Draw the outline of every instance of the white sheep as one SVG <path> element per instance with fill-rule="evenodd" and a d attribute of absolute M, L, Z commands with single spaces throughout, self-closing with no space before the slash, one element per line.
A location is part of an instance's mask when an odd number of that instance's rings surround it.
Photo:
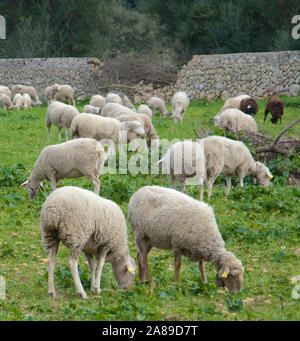
<path fill-rule="evenodd" d="M 71 138 L 85 137 L 89 137 L 101 142 L 102 143 L 107 143 L 109 148 L 108 153 L 114 154 L 114 148 L 116 143 L 125 144 L 131 142 L 132 139 L 135 139 L 145 134 L 145 131 L 142 124 L 138 120 L 122 122 L 110 117 L 104 117 L 92 114 L 83 113 L 75 117 L 71 125 Z"/>
<path fill-rule="evenodd" d="M 105 98 L 105 103 L 117 103 L 122 105 L 123 103 L 121 98 L 118 94 L 114 93 L 108 93 L 106 97 Z"/>
<path fill-rule="evenodd" d="M 141 104 L 138 109 L 137 112 L 138 113 L 145 114 L 151 119 L 152 119 L 153 113 L 151 109 L 150 109 L 148 105 L 142 104 Z"/>
<path fill-rule="evenodd" d="M 56 88 L 55 86 L 53 93 L 53 97 L 52 100 L 65 100 L 70 104 L 72 103 L 73 106 L 75 106 L 74 91 L 74 89 L 69 85 L 65 84 L 63 85 L 55 84 Z"/>
<path fill-rule="evenodd" d="M 134 106 L 129 99 L 125 94 L 119 91 L 109 91 L 111 92 L 107 95 L 113 94 L 116 94 L 117 95 L 121 98 L 122 102 L 121 104 L 129 108 L 134 111 L 136 111 L 135 107 Z"/>
<path fill-rule="evenodd" d="M 13 108 L 18 110 L 23 108 L 25 103 L 25 99 L 22 94 L 18 93 L 16 93 L 13 97 L 12 104 L 13 102 Z"/>
<path fill-rule="evenodd" d="M 174 254 L 175 273 L 174 280 L 178 281 L 181 262 L 181 256 L 184 255 L 193 261 L 198 262 L 203 281 L 207 283 L 205 268 L 205 262 L 210 262 L 217 267 L 218 273 L 216 282 L 217 286 L 226 286 L 231 293 L 241 290 L 243 281 L 243 274 L 244 270 L 241 261 L 237 259 L 233 253 L 226 250 L 225 245 L 217 225 L 213 210 L 210 206 L 203 202 L 194 199 L 178 191 L 172 189 L 156 186 L 145 186 L 134 193 L 130 199 L 128 206 L 128 219 L 133 230 L 138 252 L 137 256 L 139 272 L 139 280 L 144 281 L 144 275 L 149 282 L 154 286 L 154 282 L 149 272 L 147 256 L 151 249 L 154 247 L 165 250 L 173 250 Z"/>
<path fill-rule="evenodd" d="M 11 92 L 9 88 L 5 86 L 0 86 L 0 94 L 4 94 L 8 96 L 10 99 L 11 97 Z"/>
<path fill-rule="evenodd" d="M 23 107 L 25 109 L 31 108 L 32 104 L 32 101 L 30 96 L 28 95 L 30 94 L 24 93 L 23 96 L 24 100 Z"/>
<path fill-rule="evenodd" d="M 3 109 L 5 110 L 13 108 L 13 105 L 10 99 L 10 97 L 3 93 L 0 93 L 0 105 L 3 105 Z"/>
<path fill-rule="evenodd" d="M 208 193 L 208 200 L 210 200 L 213 185 L 217 177 L 222 173 L 226 175 L 226 199 L 229 194 L 231 186 L 231 176 L 238 176 L 240 186 L 243 187 L 243 178 L 247 175 L 252 175 L 258 182 L 266 187 L 268 187 L 270 183 L 270 179 L 273 177 L 267 167 L 263 164 L 254 160 L 248 148 L 242 142 L 233 140 L 219 136 L 210 136 L 203 139 L 204 143 L 204 149 L 206 161 L 207 181 L 206 181 Z"/>
<path fill-rule="evenodd" d="M 87 190 L 70 186 L 66 186 L 55 191 L 47 197 L 42 207 L 40 215 L 41 229 L 41 234 L 44 247 L 48 256 L 48 293 L 53 300 L 56 295 L 54 280 L 54 273 L 56 256 L 60 241 L 70 250 L 70 256 L 69 265 L 76 291 L 83 299 L 88 298 L 81 283 L 78 268 L 78 260 L 81 253 L 84 252 L 88 260 L 91 273 L 91 292 L 100 293 L 100 283 L 103 266 L 105 262 L 111 263 L 112 270 L 120 289 L 125 290 L 129 290 L 133 284 L 135 273 L 135 263 L 129 253 L 126 221 L 123 212 L 117 204 L 110 200 L 102 198 Z M 94 259 L 94 255 L 97 262 L 97 272 Z"/>
<path fill-rule="evenodd" d="M 51 182 L 51 190 L 55 191 L 57 181 L 64 178 L 76 178 L 85 176 L 94 184 L 94 193 L 99 194 L 100 186 L 99 176 L 102 168 L 107 158 L 102 145 L 93 139 L 84 138 L 69 141 L 55 145 L 46 146 L 41 152 L 37 160 L 34 165 L 31 175 L 20 187 L 27 187 L 30 201 L 34 199 L 39 188 L 43 189 L 42 182 L 43 180 L 47 180 Z"/>
<path fill-rule="evenodd" d="M 231 109 L 226 109 L 220 113 L 215 116 L 214 121 L 215 125 L 220 127 L 220 128 L 229 130 L 233 132 L 243 131 L 256 132 L 257 132 L 257 125 L 255 119 L 251 116 L 242 112 L 242 111 L 238 109 L 230 108 Z"/>
<path fill-rule="evenodd" d="M 25 94 L 23 93 L 28 93 L 29 95 L 33 100 L 35 105 L 40 105 L 42 104 L 40 100 L 39 99 L 37 91 L 34 87 L 30 86 L 23 85 L 17 84 L 19 85 L 14 85 L 11 90 L 11 94 L 12 98 L 16 93 Z"/>
<path fill-rule="evenodd" d="M 178 179 L 180 186 L 180 191 L 186 193 L 185 182 L 186 178 L 196 177 L 196 181 L 199 186 L 200 196 L 201 202 L 203 199 L 203 185 L 206 178 L 206 168 L 205 163 L 204 144 L 202 139 L 197 142 L 190 141 L 186 141 L 180 142 L 175 143 L 169 148 L 164 156 L 158 163 L 162 163 L 162 170 L 163 174 L 170 174 L 172 188 L 175 189 L 175 180 Z"/>
<path fill-rule="evenodd" d="M 233 108 L 240 109 L 240 105 L 242 100 L 244 99 L 251 98 L 249 95 L 240 95 L 235 97 L 229 98 L 227 99 L 224 104 L 222 108 L 221 107 L 221 111 L 224 111 L 226 109 Z"/>
<path fill-rule="evenodd" d="M 168 118 L 169 113 L 165 105 L 165 101 L 163 99 L 156 97 L 151 97 L 147 102 L 148 106 L 154 111 L 155 114 L 155 111 L 159 111 L 162 116 L 166 118 L 167 116 Z"/>
<path fill-rule="evenodd" d="M 112 103 L 107 103 L 102 107 L 101 112 L 101 116 L 106 117 L 115 117 L 120 111 L 128 113 L 134 113 L 132 110 L 125 106 L 121 104 L 117 103 L 114 103 L 110 102 Z"/>
<path fill-rule="evenodd" d="M 96 107 L 99 107 L 100 109 L 100 111 L 105 104 L 105 98 L 103 96 L 99 95 L 93 95 L 90 100 L 90 103 L 89 104 Z"/>
<path fill-rule="evenodd" d="M 101 109 L 102 108 L 91 105 L 85 105 L 83 108 L 83 112 L 87 113 L 98 114 L 100 113 Z"/>
<path fill-rule="evenodd" d="M 174 94 L 171 100 L 172 110 L 172 116 L 171 116 L 174 120 L 175 124 L 178 120 L 180 120 L 181 124 L 184 116 L 184 114 L 185 112 L 190 103 L 190 102 L 189 98 L 185 92 L 181 91 L 179 91 Z"/>
<path fill-rule="evenodd" d="M 65 103 L 55 101 L 48 105 L 46 116 L 47 135 L 48 140 L 49 140 L 50 134 L 50 129 L 52 124 L 53 124 L 58 127 L 58 139 L 60 142 L 61 138 L 61 132 L 62 128 L 64 128 L 66 140 L 68 140 L 68 128 L 70 128 L 73 118 L 80 114 L 79 113 L 79 112 L 74 106 L 65 104 Z"/>

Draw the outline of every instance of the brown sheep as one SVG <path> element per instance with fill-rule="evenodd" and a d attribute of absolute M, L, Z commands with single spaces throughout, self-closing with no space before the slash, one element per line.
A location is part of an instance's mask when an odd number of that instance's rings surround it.
<path fill-rule="evenodd" d="M 249 115 L 254 116 L 258 111 L 258 105 L 256 101 L 254 99 L 250 98 L 245 98 L 247 99 L 243 99 L 240 104 L 240 110 Z"/>
<path fill-rule="evenodd" d="M 264 123 L 269 112 L 271 112 L 272 118 L 270 119 L 273 124 L 277 123 L 278 119 L 280 119 L 280 124 L 281 122 L 281 117 L 283 116 L 284 110 L 284 104 L 280 97 L 276 96 L 277 95 L 272 95 L 268 100 L 265 111 Z"/>

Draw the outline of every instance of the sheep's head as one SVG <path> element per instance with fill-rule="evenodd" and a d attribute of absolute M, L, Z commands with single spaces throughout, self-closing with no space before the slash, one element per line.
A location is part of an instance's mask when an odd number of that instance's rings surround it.
<path fill-rule="evenodd" d="M 222 262 L 222 266 L 218 269 L 218 273 L 216 277 L 216 285 L 219 287 L 227 287 L 227 288 L 231 294 L 237 291 L 241 291 L 243 282 L 243 275 L 244 269 L 240 260 L 237 259 L 233 253 L 227 252 Z"/>
<path fill-rule="evenodd" d="M 135 263 L 132 257 L 128 256 L 126 260 L 117 261 L 113 263 L 112 264 L 112 269 L 120 289 L 127 290 L 129 290 L 133 284 L 135 275 L 136 268 Z"/>
<path fill-rule="evenodd" d="M 261 184 L 266 187 L 268 187 L 270 184 L 270 180 L 271 180 L 273 176 L 271 174 L 269 170 L 265 165 L 260 162 L 256 162 L 256 172 L 255 177 L 258 181 Z"/>
<path fill-rule="evenodd" d="M 45 191 L 45 189 L 42 183 L 38 183 L 35 185 L 28 179 L 22 184 L 18 187 L 27 187 L 28 190 L 29 200 L 34 200 L 36 197 L 37 192 L 39 188 L 40 188 Z"/>

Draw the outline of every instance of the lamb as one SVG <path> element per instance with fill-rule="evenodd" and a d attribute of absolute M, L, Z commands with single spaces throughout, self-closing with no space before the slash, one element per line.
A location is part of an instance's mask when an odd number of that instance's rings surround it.
<path fill-rule="evenodd" d="M 249 115 L 254 116 L 258 111 L 258 105 L 256 101 L 254 99 L 250 98 L 246 98 L 241 101 L 239 109 L 243 112 Z"/>
<path fill-rule="evenodd" d="M 100 293 L 100 281 L 104 262 L 110 262 L 115 277 L 120 289 L 125 290 L 129 290 L 133 284 L 135 273 L 135 262 L 131 257 L 129 252 L 127 230 L 125 218 L 123 212 L 117 204 L 110 200 L 102 198 L 87 190 L 71 186 L 67 186 L 57 190 L 48 196 L 43 205 L 40 214 L 41 234 L 44 247 L 48 256 L 48 293 L 53 300 L 56 296 L 54 280 L 55 261 L 60 241 L 70 250 L 70 256 L 69 265 L 76 291 L 85 300 L 87 297 L 80 280 L 78 269 L 78 260 L 81 253 L 83 251 L 88 261 L 91 273 L 91 286 L 90 291 Z M 94 255 L 97 262 L 97 272 L 94 259 Z"/>
<path fill-rule="evenodd" d="M 269 120 L 274 124 L 276 124 L 279 118 L 281 124 L 281 117 L 283 116 L 284 112 L 284 104 L 281 98 L 275 95 L 273 95 L 268 99 L 265 111 L 264 122 L 265 124 L 265 121 L 269 112 L 271 112 L 272 118 Z"/>
<path fill-rule="evenodd" d="M 229 108 L 231 109 L 227 109 L 216 115 L 214 121 L 216 126 L 219 126 L 220 128 L 227 129 L 234 132 L 242 131 L 257 132 L 257 127 L 255 119 L 251 116 L 244 113 L 240 110 L 239 109 Z"/>
<path fill-rule="evenodd" d="M 150 109 L 148 105 L 142 104 L 141 104 L 138 109 L 137 112 L 138 113 L 145 114 L 151 119 L 152 119 L 153 113 L 151 109 Z"/>
<path fill-rule="evenodd" d="M 188 257 L 191 261 L 199 262 L 199 266 L 203 281 L 207 282 L 205 267 L 205 262 L 210 262 L 217 267 L 216 286 L 226 286 L 231 293 L 242 290 L 244 268 L 240 260 L 237 259 L 233 253 L 226 250 L 225 245 L 216 222 L 212 207 L 175 190 L 158 186 L 145 186 L 134 193 L 130 199 L 128 207 L 128 219 L 133 230 L 138 252 L 137 256 L 139 273 L 139 280 L 143 282 L 145 274 L 148 281 L 154 286 L 154 282 L 149 272 L 147 256 L 151 249 L 154 247 L 165 250 L 173 250 L 174 254 L 175 275 L 173 280 L 178 281 L 181 262 L 181 255 Z"/>
<path fill-rule="evenodd" d="M 34 165 L 31 175 L 20 187 L 27 187 L 30 201 L 31 200 L 35 199 L 38 189 L 43 187 L 41 182 L 45 179 L 51 182 L 51 191 L 55 191 L 57 181 L 64 178 L 76 178 L 85 176 L 94 184 L 94 193 L 99 194 L 100 186 L 99 175 L 107 157 L 101 144 L 93 139 L 84 138 L 65 142 L 60 144 L 47 146 L 43 149 Z"/>
<path fill-rule="evenodd" d="M 39 99 L 37 91 L 34 87 L 31 86 L 21 85 L 18 84 L 13 86 L 11 92 L 11 96 L 13 97 L 16 93 L 25 94 L 23 93 L 28 93 L 30 97 L 34 100 L 34 104 L 36 105 L 40 105 L 42 104 L 40 100 Z"/>
<path fill-rule="evenodd" d="M 159 111 L 162 116 L 166 118 L 167 116 L 168 118 L 169 113 L 165 105 L 165 101 L 163 99 L 156 97 L 151 97 L 147 102 L 148 106 L 155 112 L 155 111 Z"/>
<path fill-rule="evenodd" d="M 13 108 L 13 105 L 10 99 L 10 97 L 3 93 L 0 93 L 0 105 L 3 105 L 3 109 L 6 111 L 8 107 L 9 109 Z"/>
<path fill-rule="evenodd" d="M 30 95 L 26 93 L 24 94 L 23 95 L 24 100 L 23 107 L 25 109 L 31 108 L 32 104 L 32 101 L 30 96 L 28 96 Z"/>
<path fill-rule="evenodd" d="M 86 105 L 83 107 L 83 111 L 86 113 L 99 114 L 101 110 L 101 108 L 99 107 L 94 106 L 90 105 Z"/>
<path fill-rule="evenodd" d="M 258 182 L 266 187 L 270 186 L 270 179 L 273 177 L 267 167 L 260 162 L 255 162 L 250 152 L 244 143 L 219 136 L 210 136 L 203 139 L 204 143 L 204 150 L 206 161 L 207 180 L 206 181 L 208 193 L 208 200 L 210 200 L 213 185 L 216 179 L 221 173 L 226 174 L 226 184 L 227 186 L 225 199 L 229 195 L 231 184 L 231 176 L 238 176 L 239 180 L 239 185 L 243 188 L 243 178 L 247 175 L 252 175 Z"/>
<path fill-rule="evenodd" d="M 118 143 L 123 144 L 129 143 L 131 139 L 135 139 L 139 136 L 145 135 L 145 131 L 141 123 L 138 120 L 121 122 L 113 118 L 109 117 L 104 117 L 92 114 L 84 113 L 75 117 L 71 125 L 71 135 L 72 139 L 82 137 L 89 137 L 93 138 L 98 141 L 102 140 L 101 142 L 109 144 L 109 153 L 114 153 L 114 143 Z"/>
<path fill-rule="evenodd" d="M 179 180 L 180 188 L 180 192 L 186 193 L 185 179 L 196 176 L 197 183 L 199 184 L 200 196 L 200 200 L 203 201 L 203 183 L 206 179 L 206 171 L 205 162 L 204 145 L 203 140 L 199 140 L 199 142 L 195 142 L 186 140 L 188 141 L 179 142 L 175 143 L 169 148 L 164 156 L 158 163 L 162 163 L 162 167 L 163 173 L 165 172 L 170 173 L 171 181 L 172 188 L 175 189 L 175 179 Z"/>
<path fill-rule="evenodd" d="M 55 101 L 48 105 L 46 116 L 46 125 L 48 130 L 47 133 L 47 138 L 49 141 L 50 133 L 50 129 L 52 124 L 56 125 L 58 128 L 58 139 L 60 142 L 61 138 L 61 132 L 62 128 L 64 128 L 66 140 L 68 140 L 68 130 L 71 126 L 72 121 L 78 114 L 79 116 L 79 112 L 74 106 L 65 104 L 65 103 Z"/>
<path fill-rule="evenodd" d="M 0 94 L 4 94 L 8 96 L 10 99 L 11 97 L 11 92 L 9 88 L 5 86 L 0 86 Z"/>
<path fill-rule="evenodd" d="M 101 116 L 106 117 L 113 117 L 117 116 L 120 111 L 128 113 L 134 113 L 132 110 L 127 107 L 122 105 L 123 104 L 115 103 L 106 103 L 102 108 L 101 112 Z"/>
<path fill-rule="evenodd" d="M 89 104 L 96 107 L 99 107 L 100 109 L 101 110 L 105 103 L 105 98 L 103 96 L 99 95 L 93 95 L 91 98 L 91 99 Z"/>
<path fill-rule="evenodd" d="M 50 86 L 45 89 L 45 94 L 48 100 L 48 103 L 52 103 L 50 102 L 60 100 L 65 100 L 70 104 L 72 103 L 75 107 L 74 92 L 73 88 L 69 85 L 65 84 L 63 85 L 55 84 L 51 86 Z"/>
<path fill-rule="evenodd" d="M 18 110 L 23 108 L 25 103 L 25 99 L 22 94 L 16 93 L 13 98 L 12 102 L 13 104 L 12 108 L 17 109 L 18 109 Z"/>
<path fill-rule="evenodd" d="M 189 98 L 185 92 L 181 91 L 179 91 L 174 94 L 171 100 L 172 110 L 172 116 L 170 117 L 173 117 L 175 123 L 179 120 L 180 120 L 181 124 L 184 116 L 184 114 L 185 112 L 190 103 L 190 102 Z"/>
<path fill-rule="evenodd" d="M 248 99 L 252 98 L 248 95 L 240 95 L 232 98 L 228 98 L 225 102 L 221 110 L 222 111 L 226 110 L 224 109 L 234 108 L 239 109 L 240 107 L 241 101 L 244 99 Z"/>
<path fill-rule="evenodd" d="M 129 108 L 134 111 L 136 111 L 135 107 L 134 106 L 129 99 L 125 94 L 119 91 L 111 91 L 108 95 L 112 94 L 116 94 L 117 95 L 121 98 L 122 102 L 121 104 Z"/>

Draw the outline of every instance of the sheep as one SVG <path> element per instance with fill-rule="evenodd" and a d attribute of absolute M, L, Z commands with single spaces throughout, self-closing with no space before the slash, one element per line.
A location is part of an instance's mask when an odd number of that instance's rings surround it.
<path fill-rule="evenodd" d="M 216 179 L 221 173 L 226 174 L 226 191 L 225 200 L 228 197 L 231 186 L 231 176 L 238 176 L 239 180 L 239 185 L 243 188 L 243 178 L 247 175 L 252 175 L 258 182 L 266 187 L 270 186 L 270 179 L 273 177 L 267 167 L 260 162 L 255 162 L 248 148 L 242 142 L 233 140 L 219 136 L 210 136 L 203 139 L 204 143 L 204 150 L 206 161 L 206 166 L 207 178 L 206 182 L 208 194 L 208 200 L 210 200 L 213 185 Z"/>
<path fill-rule="evenodd" d="M 99 107 L 100 109 L 101 110 L 105 103 L 105 98 L 103 96 L 99 95 L 93 95 L 90 100 L 90 103 L 89 104 L 96 107 Z"/>
<path fill-rule="evenodd" d="M 117 103 L 122 105 L 122 103 L 123 103 L 121 98 L 118 94 L 112 93 L 108 93 L 106 97 L 105 98 L 105 103 Z"/>
<path fill-rule="evenodd" d="M 0 94 L 4 94 L 8 96 L 10 99 L 11 97 L 11 92 L 9 88 L 5 86 L 0 86 Z"/>
<path fill-rule="evenodd" d="M 243 112 L 249 115 L 254 116 L 258 111 L 258 105 L 256 101 L 254 99 L 250 98 L 246 98 L 241 101 L 239 109 Z"/>
<path fill-rule="evenodd" d="M 181 124 L 184 116 L 184 114 L 185 112 L 190 103 L 190 102 L 189 98 L 185 92 L 181 91 L 179 91 L 174 94 L 171 100 L 172 110 L 172 116 L 171 116 L 174 120 L 175 124 L 178 120 L 180 120 Z"/>
<path fill-rule="evenodd" d="M 203 183 L 206 179 L 206 170 L 205 163 L 204 144 L 202 139 L 198 142 L 188 141 L 178 142 L 173 144 L 167 151 L 163 158 L 156 163 L 162 163 L 162 168 L 163 172 L 170 172 L 171 182 L 172 188 L 175 189 L 175 179 L 179 180 L 180 188 L 180 192 L 186 193 L 185 179 L 196 176 L 197 182 L 199 186 L 200 196 L 200 200 L 203 201 Z"/>
<path fill-rule="evenodd" d="M 122 122 L 110 117 L 104 117 L 92 114 L 84 113 L 75 117 L 71 125 L 71 135 L 72 139 L 80 137 L 90 137 L 95 139 L 104 143 L 109 143 L 109 149 L 108 153 L 114 153 L 114 143 L 118 143 L 123 144 L 129 143 L 132 139 L 136 139 L 140 135 L 144 135 L 145 131 L 142 125 L 138 120 Z"/>
<path fill-rule="evenodd" d="M 113 94 L 116 94 L 117 95 L 121 98 L 122 102 L 121 104 L 129 108 L 134 111 L 136 111 L 135 107 L 134 106 L 129 99 L 125 94 L 119 91 L 109 91 L 111 92 L 107 95 Z"/>
<path fill-rule="evenodd" d="M 70 250 L 70 256 L 69 265 L 76 291 L 85 300 L 87 297 L 80 280 L 78 269 L 78 260 L 81 253 L 83 251 L 88 261 L 91 273 L 91 284 L 90 291 L 100 293 L 100 281 L 104 262 L 110 262 L 113 273 L 117 281 L 119 288 L 123 290 L 129 290 L 134 283 L 135 269 L 135 263 L 129 252 L 127 230 L 125 218 L 123 213 L 119 206 L 113 201 L 100 197 L 85 189 L 69 186 L 58 189 L 47 197 L 42 207 L 40 215 L 41 235 L 44 247 L 48 256 L 48 293 L 53 300 L 56 296 L 54 280 L 55 261 L 60 241 Z M 94 256 L 97 262 L 97 272 L 95 263 Z"/>
<path fill-rule="evenodd" d="M 165 105 L 165 101 L 163 99 L 156 97 L 151 97 L 147 102 L 148 106 L 155 112 L 155 111 L 159 111 L 162 116 L 166 118 L 167 116 L 168 118 L 169 113 Z"/>
<path fill-rule="evenodd" d="M 37 91 L 34 87 L 30 86 L 22 85 L 18 84 L 13 86 L 11 92 L 11 96 L 13 97 L 16 93 L 25 94 L 23 93 L 28 93 L 30 97 L 34 100 L 34 104 L 36 105 L 40 105 L 42 104 L 40 100 L 39 99 Z"/>
<path fill-rule="evenodd" d="M 102 108 L 90 105 L 86 105 L 83 107 L 83 111 L 86 113 L 99 114 L 101 109 Z"/>
<path fill-rule="evenodd" d="M 141 104 L 138 109 L 137 112 L 138 113 L 145 114 L 151 119 L 152 119 L 153 113 L 151 109 L 150 109 L 148 105 L 142 104 Z"/>
<path fill-rule="evenodd" d="M 50 129 L 52 124 L 56 125 L 58 128 L 58 139 L 60 142 L 61 138 L 61 132 L 62 128 L 64 128 L 66 140 L 68 140 L 68 128 L 70 128 L 73 118 L 80 114 L 79 113 L 79 112 L 74 106 L 65 104 L 65 103 L 55 101 L 48 105 L 46 116 L 46 125 L 48 130 L 47 133 L 47 138 L 49 141 L 50 133 Z"/>
<path fill-rule="evenodd" d="M 51 191 L 55 191 L 57 181 L 64 178 L 76 178 L 85 176 L 94 184 L 94 193 L 99 194 L 100 186 L 99 175 L 107 157 L 101 144 L 93 139 L 83 138 L 65 142 L 60 144 L 47 146 L 43 149 L 34 165 L 31 175 L 20 187 L 27 187 L 30 201 L 36 198 L 36 194 L 39 188 L 43 189 L 42 182 L 45 179 L 51 182 Z"/>
<path fill-rule="evenodd" d="M 134 113 L 132 110 L 127 107 L 122 105 L 123 104 L 115 103 L 106 103 L 102 108 L 101 112 L 101 116 L 106 117 L 115 117 L 120 111 L 128 113 Z"/>
<path fill-rule="evenodd" d="M 25 99 L 22 94 L 16 93 L 13 97 L 12 103 L 13 103 L 12 109 L 13 108 L 18 110 L 23 108 L 25 103 Z"/>
<path fill-rule="evenodd" d="M 219 126 L 220 128 L 227 129 L 234 132 L 242 131 L 257 132 L 257 125 L 255 119 L 251 116 L 244 113 L 240 110 L 239 109 L 229 108 L 231 109 L 227 109 L 216 115 L 214 121 L 216 126 Z"/>
<path fill-rule="evenodd" d="M 23 107 L 25 109 L 31 108 L 32 104 L 32 101 L 30 96 L 28 95 L 30 94 L 24 93 L 23 96 L 24 100 Z"/>
<path fill-rule="evenodd" d="M 130 199 L 128 207 L 128 219 L 134 233 L 135 240 L 138 250 L 137 256 L 139 273 L 139 280 L 143 282 L 145 274 L 148 281 L 154 286 L 156 286 L 149 272 L 147 256 L 153 246 L 165 250 L 173 250 L 175 270 L 174 280 L 178 281 L 181 262 L 181 255 L 188 257 L 191 261 L 199 262 L 199 266 L 203 281 L 207 282 L 205 267 L 205 262 L 210 262 L 217 267 L 216 286 L 226 286 L 231 293 L 241 290 L 243 282 L 243 275 L 244 269 L 240 260 L 237 259 L 233 253 L 226 250 L 224 241 L 218 228 L 212 207 L 203 202 L 194 199 L 187 195 L 172 189 L 156 186 L 145 186 L 134 193 Z"/>
<path fill-rule="evenodd" d="M 159 147 L 160 140 L 150 118 L 146 115 L 144 114 L 140 114 L 132 112 L 123 111 L 121 110 L 115 114 L 114 118 L 122 122 L 129 121 L 139 121 L 143 125 L 145 132 L 145 137 L 149 139 L 150 140 L 149 145 L 151 142 L 151 149 L 155 149 Z"/>
<path fill-rule="evenodd" d="M 13 105 L 10 99 L 10 97 L 3 93 L 0 93 L 0 105 L 3 105 L 3 109 L 5 110 L 13 108 Z"/>
<path fill-rule="evenodd" d="M 55 83 L 56 87 L 54 90 L 54 95 L 53 99 L 56 100 L 65 100 L 70 104 L 72 103 L 73 106 L 75 106 L 74 91 L 74 89 L 69 85 L 66 84 L 62 85 L 56 84 Z"/>
<path fill-rule="evenodd" d="M 265 111 L 264 122 L 265 124 L 265 121 L 269 112 L 271 112 L 272 118 L 269 120 L 274 124 L 276 124 L 279 118 L 281 124 L 281 117 L 283 116 L 284 112 L 284 104 L 281 98 L 275 95 L 274 95 L 270 97 L 267 102 Z"/>
<path fill-rule="evenodd" d="M 220 111 L 224 111 L 225 109 L 234 108 L 239 109 L 240 107 L 241 101 L 244 99 L 248 99 L 252 98 L 248 95 L 240 95 L 232 98 L 228 98 L 225 102 L 223 106 Z"/>

